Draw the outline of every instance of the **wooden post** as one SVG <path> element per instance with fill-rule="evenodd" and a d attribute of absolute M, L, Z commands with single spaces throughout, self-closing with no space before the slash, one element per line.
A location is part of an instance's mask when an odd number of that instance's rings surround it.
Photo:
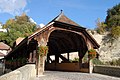
<path fill-rule="evenodd" d="M 47 63 L 50 63 L 50 55 L 47 54 Z"/>
<path fill-rule="evenodd" d="M 79 67 L 81 70 L 82 66 L 82 55 L 81 51 L 78 51 L 79 59 Z"/>
<path fill-rule="evenodd" d="M 67 57 L 69 61 L 69 53 L 67 53 Z"/>
<path fill-rule="evenodd" d="M 4 59 L 2 63 L 2 72 L 4 75 L 5 71 L 5 64 L 6 60 Z"/>
<path fill-rule="evenodd" d="M 33 63 L 37 62 L 36 61 L 36 50 L 34 50 L 33 53 Z"/>
<path fill-rule="evenodd" d="M 55 62 L 58 63 L 59 63 L 59 56 L 56 52 L 55 58 Z"/>
<path fill-rule="evenodd" d="M 30 64 L 32 61 L 32 52 L 30 52 L 29 56 L 29 60 L 28 60 Z"/>

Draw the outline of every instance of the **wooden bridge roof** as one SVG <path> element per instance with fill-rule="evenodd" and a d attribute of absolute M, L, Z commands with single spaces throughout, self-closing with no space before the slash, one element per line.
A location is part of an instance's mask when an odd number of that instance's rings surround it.
<path fill-rule="evenodd" d="M 56 21 L 68 24 L 71 24 L 77 26 L 81 26 L 79 25 L 64 15 L 64 14 L 61 10 L 61 13 L 50 22 L 52 22 Z"/>
<path fill-rule="evenodd" d="M 44 32 L 47 28 L 48 30 L 48 26 L 49 28 L 52 24 L 54 27 L 57 27 L 70 30 L 72 31 L 81 32 L 89 39 L 94 46 L 94 48 L 97 48 L 95 49 L 99 48 L 99 45 L 96 41 L 86 30 L 86 28 L 82 27 L 67 17 L 65 16 L 63 12 L 61 12 L 61 13 L 46 25 L 42 28 L 27 38 L 30 38 L 28 39 L 35 37 L 37 35 L 42 34 L 42 32 Z"/>
<path fill-rule="evenodd" d="M 83 47 L 82 43 L 83 44 L 84 44 L 85 46 L 85 42 L 83 43 L 80 40 L 82 37 L 76 34 L 72 35 L 74 34 L 69 32 L 69 31 L 73 32 L 72 31 L 76 32 L 80 33 L 79 32 L 83 34 L 86 38 L 87 37 L 95 49 L 99 48 L 99 45 L 95 40 L 86 30 L 86 28 L 82 27 L 70 19 L 66 17 L 63 13 L 62 11 L 61 13 L 46 25 L 43 28 L 36 32 L 32 35 L 28 37 L 30 39 L 41 34 L 45 31 L 49 29 L 48 28 L 52 26 L 57 28 L 61 28 L 66 30 L 70 30 L 68 31 L 61 30 L 57 30 L 51 33 L 51 36 L 49 36 L 49 41 L 47 45 L 49 46 L 50 50 L 51 51 L 49 51 L 51 55 L 55 53 L 62 53 L 71 52 L 78 51 L 79 49 L 79 47 Z"/>
<path fill-rule="evenodd" d="M 52 26 L 58 28 L 60 28 L 75 32 L 79 32 L 77 33 L 81 32 L 85 37 L 87 37 L 92 44 L 95 49 L 99 48 L 99 45 L 95 40 L 86 30 L 86 28 L 82 27 L 70 19 L 66 17 L 63 13 L 62 11 L 61 13 L 46 25 L 42 28 L 28 37 L 26 38 L 22 41 L 21 42 L 19 45 L 18 44 L 14 50 L 13 48 L 13 52 L 12 50 L 9 55 L 15 51 L 25 43 L 29 40 L 32 40 L 30 39 L 34 38 L 39 35 L 43 33 L 48 30 L 49 30 L 48 28 Z M 70 51 L 74 51 L 76 47 L 76 46 L 78 47 L 81 45 L 76 45 L 78 44 L 74 45 L 75 41 L 73 40 L 78 40 L 78 42 L 81 37 L 79 35 L 79 39 L 78 37 L 77 39 L 78 35 L 75 34 L 74 36 L 75 36 L 74 38 L 73 35 L 70 34 L 72 33 L 66 32 L 63 31 L 63 33 L 66 33 L 67 36 L 68 34 L 71 39 L 71 44 L 73 44 L 73 47 L 70 48 L 70 43 L 68 43 L 66 42 L 70 40 L 68 40 L 70 38 L 66 37 L 67 40 L 65 41 L 64 39 L 65 39 L 65 37 L 64 34 L 61 34 L 62 32 L 61 33 L 62 29 L 61 31 L 54 31 L 52 36 L 49 37 L 53 39 L 51 40 L 56 40 L 54 39 L 59 38 L 57 39 L 58 43 L 55 45 L 60 44 L 59 47 L 59 49 L 60 49 L 59 52 L 62 53 L 69 49 L 70 49 Z M 62 40 L 66 43 L 65 44 L 64 46 L 63 45 L 61 42 Z M 67 47 L 66 46 L 67 44 L 68 46 L 67 45 L 68 48 L 68 49 L 64 49 L 62 47 Z M 55 48 L 54 45 L 54 44 L 50 46 L 54 48 Z M 60 38 L 64 38 L 63 40 Z M 54 51 L 56 50 L 54 49 L 53 49 Z M 50 44 L 49 42 L 48 45 Z M 62 48 L 61 50 L 60 48 L 61 48 Z"/>

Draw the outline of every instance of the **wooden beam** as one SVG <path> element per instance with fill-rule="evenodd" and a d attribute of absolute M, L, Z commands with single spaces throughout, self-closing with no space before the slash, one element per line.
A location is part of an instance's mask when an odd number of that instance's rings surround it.
<path fill-rule="evenodd" d="M 69 53 L 67 53 L 67 57 L 69 61 Z"/>
<path fill-rule="evenodd" d="M 55 62 L 58 63 L 59 63 L 59 55 L 57 54 L 55 54 Z"/>
<path fill-rule="evenodd" d="M 36 61 L 36 55 L 37 53 L 35 49 L 33 52 L 33 63 L 37 62 Z"/>
<path fill-rule="evenodd" d="M 70 61 L 60 54 L 61 55 L 59 55 L 61 59 L 65 62 L 70 62 Z"/>
<path fill-rule="evenodd" d="M 79 68 L 82 68 L 82 52 L 80 51 L 78 51 L 79 59 Z"/>
<path fill-rule="evenodd" d="M 28 60 L 30 64 L 32 61 L 32 52 L 30 52 L 29 56 L 29 60 Z"/>

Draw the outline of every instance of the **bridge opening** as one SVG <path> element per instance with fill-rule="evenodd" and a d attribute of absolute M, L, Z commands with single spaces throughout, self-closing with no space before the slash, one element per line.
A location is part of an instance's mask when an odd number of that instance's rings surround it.
<path fill-rule="evenodd" d="M 82 35 L 72 32 L 68 31 L 60 30 L 56 30 L 54 31 L 50 34 L 49 39 L 47 46 L 49 47 L 49 49 L 46 62 L 46 69 L 57 70 L 72 71 L 79 71 L 83 68 L 82 59 L 85 54 L 86 53 L 88 49 L 85 41 L 83 37 L 82 36 Z M 71 57 L 77 58 L 76 57 L 79 59 L 78 62 L 71 62 Z M 86 69 L 88 69 L 88 63 L 86 63 Z M 71 55 L 72 54 L 74 55 Z"/>

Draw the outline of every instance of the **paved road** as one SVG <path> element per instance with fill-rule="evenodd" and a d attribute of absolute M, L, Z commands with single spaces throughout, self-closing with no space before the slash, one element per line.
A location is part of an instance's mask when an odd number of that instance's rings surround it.
<path fill-rule="evenodd" d="M 120 80 L 120 78 L 116 77 L 113 77 L 99 74 L 92 73 L 92 74 L 87 73 L 73 72 L 67 72 L 53 71 L 46 71 L 44 75 L 36 78 L 35 80 Z"/>

